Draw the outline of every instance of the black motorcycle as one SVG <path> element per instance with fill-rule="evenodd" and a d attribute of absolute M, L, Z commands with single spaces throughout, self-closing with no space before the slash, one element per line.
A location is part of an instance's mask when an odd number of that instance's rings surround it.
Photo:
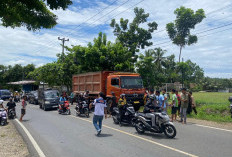
<path fill-rule="evenodd" d="M 163 133 L 169 138 L 174 138 L 176 135 L 176 129 L 173 123 L 171 122 L 170 121 L 169 117 L 166 113 L 162 112 L 152 112 L 154 113 L 151 113 L 155 115 L 155 119 L 156 127 L 152 127 L 152 122 L 150 117 L 149 117 L 144 113 L 136 113 L 135 116 L 136 120 L 135 121 L 135 127 L 136 131 L 140 134 L 144 133 L 145 131 L 149 131 L 155 133 Z"/>
<path fill-rule="evenodd" d="M 125 104 L 127 105 L 123 106 L 123 111 L 122 115 L 121 124 L 120 121 L 121 115 L 118 107 L 115 107 L 113 108 L 112 117 L 115 124 L 120 124 L 120 126 L 123 124 L 127 124 L 128 126 L 128 124 L 133 126 L 135 125 L 134 120 L 135 122 L 135 112 L 134 108 L 132 104 Z"/>
<path fill-rule="evenodd" d="M 8 110 L 8 118 L 11 119 L 15 119 L 16 118 L 16 114 L 15 109 L 12 108 Z"/>
<path fill-rule="evenodd" d="M 85 115 L 88 119 L 89 115 L 89 106 L 88 108 L 89 105 L 85 102 L 87 101 L 82 101 L 78 102 L 75 109 L 76 111 L 76 116 L 78 116 Z"/>

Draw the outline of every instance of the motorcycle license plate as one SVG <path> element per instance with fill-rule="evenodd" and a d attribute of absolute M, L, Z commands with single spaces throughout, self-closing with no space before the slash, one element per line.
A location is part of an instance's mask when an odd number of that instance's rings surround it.
<path fill-rule="evenodd" d="M 141 103 L 138 101 L 134 101 L 135 104 Z"/>

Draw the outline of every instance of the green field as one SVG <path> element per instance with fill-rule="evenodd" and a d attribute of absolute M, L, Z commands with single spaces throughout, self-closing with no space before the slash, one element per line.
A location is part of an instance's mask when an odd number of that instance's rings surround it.
<path fill-rule="evenodd" d="M 230 112 L 230 108 L 229 104 L 230 104 L 228 100 L 229 96 L 232 96 L 232 93 L 223 93 L 209 92 L 203 93 L 197 92 L 199 93 L 193 93 L 193 95 L 197 104 L 198 115 L 193 114 L 189 115 L 189 117 L 206 120 L 214 121 L 219 122 L 232 122 L 232 120 Z"/>
<path fill-rule="evenodd" d="M 231 97 L 232 95 L 232 93 L 225 93 L 209 92 L 196 92 L 198 93 L 193 93 L 193 95 L 195 98 L 196 103 L 199 105 L 213 105 L 211 104 L 216 105 L 216 104 L 219 105 L 228 105 L 229 103 L 228 99 L 230 95 Z"/>

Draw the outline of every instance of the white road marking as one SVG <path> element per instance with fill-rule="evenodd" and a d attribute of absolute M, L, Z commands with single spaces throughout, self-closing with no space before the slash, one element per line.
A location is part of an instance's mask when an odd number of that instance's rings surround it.
<path fill-rule="evenodd" d="M 153 144 L 166 148 L 179 153 L 192 157 L 198 157 L 198 156 L 191 154 L 175 148 L 159 143 L 152 140 L 147 139 L 133 134 L 129 133 L 125 131 L 122 131 L 122 130 L 107 126 L 108 125 L 103 125 L 103 127 L 119 132 L 125 134 L 129 136 L 134 137 L 138 139 L 140 139 Z M 92 121 L 87 119 L 82 118 L 71 115 L 69 116 L 82 120 L 87 122 L 92 123 Z"/>
<path fill-rule="evenodd" d="M 215 127 L 203 125 L 197 124 L 195 124 L 196 126 L 208 128 L 213 129 L 219 130 L 223 131 L 232 132 L 232 130 L 229 130 Z"/>
<path fill-rule="evenodd" d="M 26 134 L 33 145 L 37 152 L 40 157 L 46 157 L 42 150 L 41 150 L 39 146 L 30 133 L 22 123 L 18 121 L 20 120 L 16 119 L 15 120 L 22 128 Z"/>

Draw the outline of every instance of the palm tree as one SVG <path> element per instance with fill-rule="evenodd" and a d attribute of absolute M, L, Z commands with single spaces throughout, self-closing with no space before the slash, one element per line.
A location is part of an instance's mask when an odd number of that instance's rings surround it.
<path fill-rule="evenodd" d="M 165 63 L 166 57 L 164 57 L 164 55 L 166 52 L 166 50 L 162 50 L 161 48 L 155 48 L 154 51 L 154 62 L 157 67 L 158 71 L 161 71 L 159 72 L 163 71 L 162 68 L 164 65 L 165 67 Z"/>

